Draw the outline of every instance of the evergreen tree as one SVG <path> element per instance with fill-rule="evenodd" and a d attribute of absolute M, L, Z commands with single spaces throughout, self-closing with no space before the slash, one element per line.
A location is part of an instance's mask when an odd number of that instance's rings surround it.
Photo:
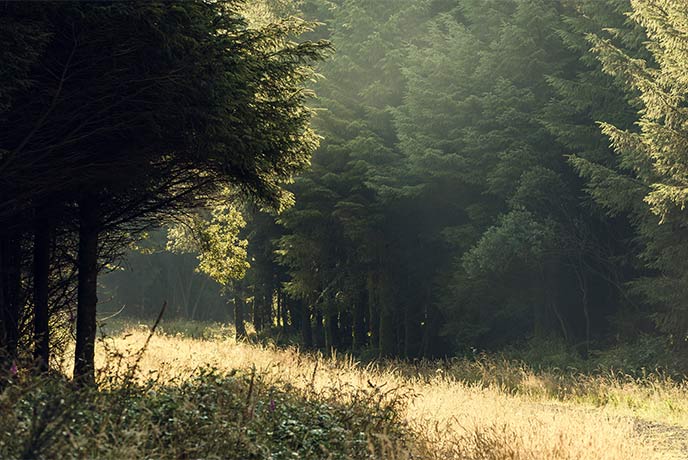
<path fill-rule="evenodd" d="M 647 266 L 656 271 L 657 276 L 648 275 L 636 281 L 635 285 L 649 303 L 662 308 L 662 314 L 657 316 L 660 326 L 678 339 L 684 337 L 688 328 L 688 317 L 684 309 L 687 274 L 685 245 L 686 238 L 684 210 L 686 198 L 685 173 L 686 169 L 685 151 L 688 144 L 685 133 L 686 119 L 685 109 L 688 74 L 686 47 L 688 36 L 684 26 L 688 18 L 688 11 L 684 2 L 667 0 L 631 0 L 631 19 L 647 32 L 646 55 L 635 56 L 615 34 L 606 36 L 599 34 L 590 38 L 606 72 L 624 81 L 628 85 L 630 96 L 637 96 L 638 109 L 637 130 L 631 129 L 611 119 L 603 119 L 602 130 L 609 138 L 614 149 L 619 155 L 619 168 L 613 170 L 602 165 L 583 162 L 578 163 L 583 175 L 589 178 L 591 190 L 596 198 L 613 212 L 625 212 L 630 215 L 644 244 L 642 256 Z"/>

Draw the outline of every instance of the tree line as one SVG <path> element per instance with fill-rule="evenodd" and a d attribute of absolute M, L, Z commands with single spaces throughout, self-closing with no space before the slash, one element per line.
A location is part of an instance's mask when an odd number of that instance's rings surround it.
<path fill-rule="evenodd" d="M 76 331 L 76 376 L 92 381 L 98 273 L 110 270 L 134 242 L 140 250 L 128 263 L 151 268 L 141 272 L 116 270 L 105 284 L 121 303 L 142 303 L 141 311 L 151 313 L 171 294 L 175 314 L 206 318 L 232 316 L 239 337 L 246 336 L 245 320 L 261 334 L 287 333 L 307 348 L 356 350 L 378 356 L 427 357 L 501 348 L 531 339 L 558 339 L 584 357 L 594 350 L 649 333 L 676 347 L 684 346 L 688 324 L 685 245 L 686 123 L 688 12 L 680 0 L 320 0 L 248 2 L 193 2 L 131 3 L 7 3 L 2 6 L 2 88 L 0 92 L 0 298 L 4 368 L 30 353 L 44 369 L 59 331 Z M 200 272 L 182 283 L 176 270 L 183 266 Z M 146 243 L 138 242 L 143 233 L 162 226 Z M 330 42 L 335 53 L 317 64 Z M 209 300 L 221 292 L 225 301 Z"/>
<path fill-rule="evenodd" d="M 299 14 L 322 25 L 307 37 L 332 41 L 336 54 L 319 65 L 315 126 L 322 140 L 309 169 L 290 186 L 296 205 L 279 214 L 244 209 L 247 275 L 234 282 L 229 297 L 241 318 L 251 320 L 259 331 L 279 330 L 298 335 L 301 346 L 369 351 L 379 356 L 426 357 L 500 348 L 532 339 L 558 339 L 581 355 L 647 334 L 662 337 L 670 346 L 685 346 L 688 318 L 686 306 L 686 152 L 687 14 L 685 2 L 673 0 L 381 0 L 309 0 L 300 3 Z"/>

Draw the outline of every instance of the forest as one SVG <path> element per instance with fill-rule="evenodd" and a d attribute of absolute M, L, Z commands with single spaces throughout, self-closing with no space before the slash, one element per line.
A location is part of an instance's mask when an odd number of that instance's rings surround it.
<path fill-rule="evenodd" d="M 244 321 L 251 322 L 259 334 L 290 336 L 306 348 L 364 351 L 369 356 L 440 357 L 548 341 L 560 343 L 577 355 L 651 337 L 672 348 L 684 348 L 688 330 L 684 230 L 686 135 L 684 125 L 685 44 L 681 40 L 686 11 L 681 2 L 638 2 L 632 6 L 626 0 L 554 1 L 389 1 L 367 2 L 305 1 L 295 13 L 320 25 L 300 40 L 328 40 L 336 50 L 316 67 L 321 77 L 307 86 L 315 91 L 313 126 L 320 140 L 309 169 L 296 175 L 294 182 L 284 187 L 296 202 L 278 213 L 233 197 L 185 223 L 177 222 L 150 236 L 117 271 L 105 278 L 103 296 L 110 310 L 155 317 L 164 298 L 179 317 L 236 321 L 241 335 Z"/>
<path fill-rule="evenodd" d="M 688 400 L 688 121 L 688 1 L 678 0 L 190 0 L 182 1 L 0 1 L 0 339 L 0 442 L 0 458 L 359 458 L 500 460 L 504 459 L 651 458 L 649 451 L 687 454 Z M 533 420 L 550 420 L 545 404 L 576 406 L 543 431 L 500 416 L 527 410 Z M 442 415 L 440 389 L 494 418 L 468 422 L 455 413 Z M 660 433 L 671 448 L 653 449 Z M 600 422 L 611 431 L 589 431 Z"/>

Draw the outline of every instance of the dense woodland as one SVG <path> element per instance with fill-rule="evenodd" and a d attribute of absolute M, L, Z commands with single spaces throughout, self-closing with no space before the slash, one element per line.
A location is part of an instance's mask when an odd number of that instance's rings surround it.
<path fill-rule="evenodd" d="M 167 300 L 167 316 L 234 321 L 238 337 L 247 336 L 246 321 L 261 335 L 290 337 L 303 347 L 348 350 L 376 356 L 437 357 L 516 346 L 530 340 L 558 340 L 580 355 L 648 335 L 677 350 L 685 346 L 688 332 L 688 104 L 688 3 L 682 0 L 305 0 L 297 2 L 221 2 L 3 3 L 0 7 L 0 76 L 0 303 L 5 370 L 19 359 L 47 368 L 50 354 L 76 334 L 76 377 L 93 380 L 93 348 L 98 318 L 123 307 L 123 314 L 155 316 Z"/>

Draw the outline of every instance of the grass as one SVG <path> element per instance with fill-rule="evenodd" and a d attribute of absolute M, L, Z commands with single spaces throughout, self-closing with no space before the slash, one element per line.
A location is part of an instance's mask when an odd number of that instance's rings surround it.
<path fill-rule="evenodd" d="M 164 381 L 192 374 L 202 365 L 210 365 L 223 370 L 256 368 L 272 384 L 335 395 L 342 402 L 353 400 L 357 391 L 371 387 L 388 390 L 390 399 L 406 397 L 400 417 L 409 427 L 420 450 L 429 449 L 433 458 L 518 459 L 540 458 L 563 459 L 598 459 L 671 458 L 672 452 L 660 449 L 663 441 L 652 431 L 639 431 L 637 419 L 688 428 L 688 392 L 685 385 L 660 374 L 632 377 L 609 370 L 592 374 L 554 369 L 535 371 L 522 362 L 483 356 L 473 359 L 458 359 L 442 362 L 421 362 L 410 364 L 401 361 L 378 364 L 361 365 L 348 356 L 323 356 L 303 354 L 294 348 L 283 349 L 242 343 L 236 344 L 230 339 L 206 341 L 177 334 L 154 338 L 141 364 L 143 370 L 153 372 Z M 136 332 L 126 339 L 116 338 L 112 344 L 121 348 L 137 349 L 144 334 Z"/>
<path fill-rule="evenodd" d="M 126 325 L 99 346 L 100 389 L 71 402 L 68 383 L 41 383 L 38 391 L 21 384 L 0 398 L 1 413 L 13 415 L 0 420 L 0 457 L 7 458 L 34 442 L 41 457 L 158 458 L 197 458 L 430 459 L 502 460 L 669 459 L 686 457 L 686 446 L 681 444 L 688 434 L 688 389 L 685 384 L 659 373 L 631 376 L 610 370 L 585 373 L 554 368 L 535 370 L 519 361 L 487 356 L 438 362 L 390 362 L 364 365 L 345 355 L 326 356 L 302 353 L 297 349 L 235 342 L 227 327 L 195 325 L 188 329 L 162 325 L 163 333 L 153 337 L 141 358 L 135 384 L 122 377 L 149 335 L 144 325 Z M 66 410 L 53 408 L 61 399 Z M 10 426 L 21 427 L 10 435 Z"/>

